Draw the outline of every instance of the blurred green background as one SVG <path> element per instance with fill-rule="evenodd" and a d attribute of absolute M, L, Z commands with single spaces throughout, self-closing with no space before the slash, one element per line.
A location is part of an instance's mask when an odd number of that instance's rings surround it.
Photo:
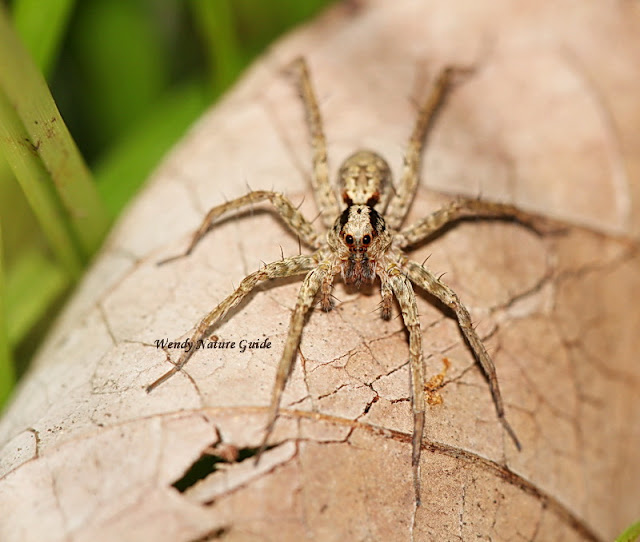
<path fill-rule="evenodd" d="M 192 123 L 277 36 L 322 10 L 330 0 L 83 0 L 0 0 L 0 408 L 6 401 L 64 301 L 82 275 L 116 217 L 164 155 Z"/>

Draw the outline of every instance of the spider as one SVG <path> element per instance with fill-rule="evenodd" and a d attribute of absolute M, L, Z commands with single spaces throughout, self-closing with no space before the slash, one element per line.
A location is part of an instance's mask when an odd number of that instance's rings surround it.
<path fill-rule="evenodd" d="M 408 259 L 404 250 L 423 242 L 447 225 L 466 217 L 507 218 L 528 224 L 530 216 L 512 205 L 471 199 L 457 199 L 406 228 L 400 229 L 417 189 L 421 156 L 427 132 L 453 81 L 456 69 L 449 67 L 440 72 L 427 98 L 420 106 L 414 128 L 409 138 L 399 185 L 393 190 L 390 167 L 380 155 L 369 150 L 359 150 L 347 158 L 339 168 L 338 177 L 342 203 L 330 184 L 325 136 L 317 100 L 305 58 L 299 58 L 291 63 L 305 110 L 310 133 L 313 153 L 312 186 L 327 235 L 321 236 L 290 200 L 279 192 L 259 190 L 220 205 L 209 211 L 184 253 L 164 260 L 160 264 L 189 255 L 218 218 L 227 213 L 261 201 L 270 201 L 287 225 L 314 252 L 286 258 L 268 264 L 243 279 L 237 289 L 202 319 L 189 338 L 194 345 L 210 335 L 220 320 L 261 282 L 271 279 L 301 275 L 305 275 L 290 321 L 288 334 L 272 391 L 265 432 L 258 456 L 265 448 L 278 416 L 281 398 L 299 346 L 305 318 L 317 296 L 324 311 L 333 309 L 332 290 L 334 279 L 338 274 L 346 284 L 358 287 L 379 278 L 382 299 L 381 318 L 391 319 L 394 295 L 398 303 L 409 337 L 409 358 L 411 378 L 411 400 L 413 417 L 412 466 L 416 505 L 420 505 L 420 466 L 421 444 L 425 421 L 425 381 L 421 332 L 415 293 L 412 284 L 427 291 L 455 314 L 460 328 L 488 380 L 498 418 L 519 451 L 521 444 L 506 418 L 494 364 L 472 325 L 469 313 L 454 291 L 424 266 Z M 196 348 L 183 351 L 173 368 L 147 387 L 149 392 L 182 369 Z"/>

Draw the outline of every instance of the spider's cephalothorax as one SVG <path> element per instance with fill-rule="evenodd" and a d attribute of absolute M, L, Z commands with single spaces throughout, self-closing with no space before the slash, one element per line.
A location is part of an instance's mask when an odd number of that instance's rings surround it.
<path fill-rule="evenodd" d="M 384 265 L 380 258 L 391 244 L 392 238 L 387 229 L 385 221 L 374 207 L 380 203 L 382 208 L 386 202 L 390 184 L 390 170 L 385 160 L 372 151 L 360 151 L 347 158 L 340 169 L 339 177 L 342 188 L 343 200 L 347 205 L 327 234 L 327 243 L 333 252 L 340 267 L 342 277 L 346 284 L 353 284 L 358 288 L 362 283 L 372 282 L 379 272 L 378 265 Z M 323 302 L 323 309 L 331 308 Z"/>
<path fill-rule="evenodd" d="M 332 308 L 331 293 L 334 277 L 340 274 L 345 283 L 359 286 L 379 278 L 382 297 L 382 318 L 391 318 L 393 297 L 398 301 L 404 323 L 409 333 L 409 364 L 411 375 L 411 400 L 413 416 L 412 463 L 416 504 L 420 503 L 420 456 L 425 417 L 425 380 L 419 318 L 413 284 L 427 291 L 455 314 L 461 330 L 488 380 L 499 420 L 518 449 L 520 445 L 506 418 L 493 362 L 473 327 L 467 310 L 452 290 L 424 266 L 410 260 L 403 251 L 427 239 L 443 227 L 465 216 L 510 217 L 531 224 L 531 217 L 511 205 L 481 201 L 476 199 L 458 199 L 404 229 L 399 230 L 418 186 L 420 159 L 426 133 L 451 81 L 454 70 L 445 68 L 437 79 L 433 90 L 421 106 L 407 146 L 402 173 L 396 190 L 392 192 L 390 167 L 383 158 L 371 151 L 358 151 L 345 160 L 339 170 L 340 194 L 346 208 L 342 208 L 329 180 L 326 146 L 319 109 L 304 59 L 296 59 L 294 66 L 311 134 L 313 153 L 312 185 L 326 230 L 326 241 L 284 194 L 271 191 L 256 191 L 218 206 L 208 213 L 183 256 L 188 255 L 220 216 L 230 211 L 265 200 L 271 202 L 286 224 L 313 252 L 272 262 L 244 278 L 238 288 L 203 318 L 192 333 L 190 341 L 195 344 L 210 335 L 217 323 L 262 281 L 274 278 L 305 275 L 291 319 L 283 353 L 276 374 L 261 452 L 265 448 L 278 415 L 281 397 L 299 345 L 306 314 L 319 293 L 321 306 L 325 311 Z M 182 369 L 195 349 L 183 351 L 174 367 L 147 387 L 148 392 Z"/>

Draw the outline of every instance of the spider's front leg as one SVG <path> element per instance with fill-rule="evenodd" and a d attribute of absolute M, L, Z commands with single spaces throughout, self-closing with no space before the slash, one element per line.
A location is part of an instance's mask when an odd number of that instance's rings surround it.
<path fill-rule="evenodd" d="M 407 261 L 403 266 L 408 278 L 415 284 L 433 295 L 452 310 L 456 316 L 460 327 L 482 368 L 488 380 L 498 418 L 514 443 L 517 449 L 521 451 L 521 445 L 514 431 L 506 419 L 503 403 L 494 364 L 482 342 L 473 328 L 469 313 L 453 290 L 443 283 L 434 275 L 424 267 L 413 261 Z"/>
<path fill-rule="evenodd" d="M 215 221 L 226 213 L 263 201 L 267 200 L 274 205 L 275 209 L 290 229 L 306 244 L 315 249 L 320 248 L 319 237 L 311 224 L 286 196 L 277 192 L 260 190 L 251 192 L 245 195 L 212 208 L 207 214 L 198 229 L 193 235 L 190 244 L 184 253 L 164 259 L 157 264 L 160 265 L 190 255 L 197 244 L 212 227 Z"/>
<path fill-rule="evenodd" d="M 261 269 L 249 275 L 243 279 L 237 289 L 201 320 L 190 337 L 191 348 L 184 350 L 173 368 L 145 388 L 148 393 L 182 369 L 195 351 L 199 343 L 211 334 L 215 325 L 226 315 L 229 310 L 236 306 L 260 283 L 266 280 L 303 274 L 316 267 L 318 254 L 317 253 L 310 255 L 302 255 L 288 258 L 268 264 Z"/>
<path fill-rule="evenodd" d="M 308 67 L 305 58 L 299 57 L 292 64 L 292 69 L 296 72 L 298 88 L 304 106 L 312 143 L 313 155 L 312 185 L 317 203 L 320 209 L 324 225 L 330 227 L 340 212 L 340 207 L 336 195 L 331 186 L 329 175 L 326 138 L 323 131 L 322 120 L 315 92 L 311 80 Z"/>
<path fill-rule="evenodd" d="M 388 284 L 397 299 L 400 306 L 404 323 L 409 332 L 409 342 L 412 400 L 412 406 L 414 422 L 412 441 L 412 464 L 416 506 L 421 504 L 420 490 L 420 466 L 421 446 L 425 421 L 425 397 L 424 390 L 425 378 L 421 339 L 421 333 L 417 305 L 414 291 L 409 281 L 395 265 L 388 270 L 389 279 L 383 279 L 382 285 Z"/>

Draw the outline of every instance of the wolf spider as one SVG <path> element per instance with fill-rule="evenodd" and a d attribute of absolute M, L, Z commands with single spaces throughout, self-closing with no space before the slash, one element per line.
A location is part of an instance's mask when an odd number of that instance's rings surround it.
<path fill-rule="evenodd" d="M 193 344 L 209 336 L 219 321 L 260 283 L 269 279 L 305 275 L 291 319 L 283 354 L 280 360 L 272 393 L 265 432 L 260 452 L 264 450 L 277 418 L 282 394 L 299 346 L 305 317 L 319 293 L 321 309 L 328 312 L 333 306 L 331 293 L 335 275 L 340 274 L 345 284 L 358 286 L 380 279 L 382 319 L 389 320 L 392 313 L 393 295 L 397 300 L 408 332 L 413 420 L 412 465 L 416 504 L 420 504 L 420 464 L 421 444 L 425 420 L 425 379 L 419 318 L 413 284 L 425 290 L 453 311 L 462 332 L 487 378 L 499 420 L 517 448 L 522 447 L 506 418 L 494 364 L 472 325 L 469 313 L 454 291 L 422 265 L 408 259 L 404 250 L 424 241 L 447 225 L 466 217 L 509 218 L 528 224 L 530 217 L 512 205 L 459 198 L 404 229 L 400 229 L 418 185 L 421 156 L 427 131 L 453 80 L 456 70 L 448 67 L 441 71 L 428 97 L 420 106 L 416 122 L 408 142 L 399 186 L 393 191 L 390 168 L 382 157 L 369 150 L 357 151 L 345 160 L 338 172 L 342 204 L 331 186 L 328 169 L 326 143 L 319 109 L 305 59 L 299 58 L 292 64 L 306 113 L 313 149 L 312 185 L 327 235 L 321 236 L 290 200 L 282 194 L 271 191 L 255 191 L 211 209 L 194 235 L 186 251 L 161 263 L 188 256 L 221 215 L 267 199 L 293 232 L 315 252 L 286 258 L 268 264 L 243 279 L 237 289 L 202 319 L 190 336 Z M 183 368 L 196 348 L 184 350 L 173 368 L 147 387 L 151 391 Z"/>

